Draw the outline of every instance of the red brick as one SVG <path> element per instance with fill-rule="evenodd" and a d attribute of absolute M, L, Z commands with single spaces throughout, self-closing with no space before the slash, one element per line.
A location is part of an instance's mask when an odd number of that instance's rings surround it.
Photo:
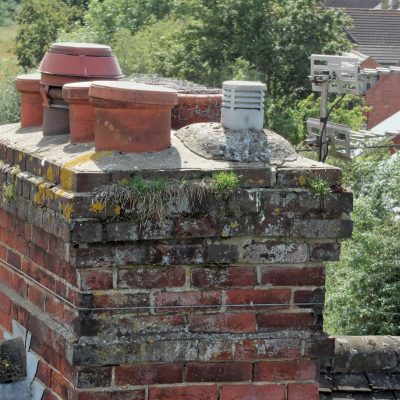
<path fill-rule="evenodd" d="M 192 286 L 207 289 L 214 288 L 224 288 L 250 286 L 254 286 L 256 283 L 256 271 L 254 267 L 229 267 L 225 268 L 195 268 L 192 272 Z"/>
<path fill-rule="evenodd" d="M 5 295 L 2 293 L 0 293 L 0 325 L 4 328 L 10 332 L 12 328 L 11 323 L 11 302 L 9 298 Z"/>
<path fill-rule="evenodd" d="M 125 288 L 140 288 L 144 289 L 172 287 L 180 287 L 185 284 L 186 276 L 185 269 L 176 267 L 158 268 L 151 268 L 141 267 L 137 268 L 126 269 L 118 271 L 118 287 Z"/>
<path fill-rule="evenodd" d="M 252 373 L 253 367 L 251 363 L 239 363 L 188 363 L 185 368 L 185 373 L 184 380 L 187 382 L 231 382 L 252 381 Z"/>
<path fill-rule="evenodd" d="M 10 230 L 12 230 L 14 225 L 13 222 L 13 216 L 1 209 L 0 216 L 0 227 Z"/>
<path fill-rule="evenodd" d="M 15 274 L 13 280 L 13 287 L 15 291 L 19 293 L 23 298 L 27 297 L 27 284 L 24 279 Z"/>
<path fill-rule="evenodd" d="M 23 256 L 28 257 L 29 255 L 29 242 L 28 242 L 22 238 L 17 236 L 15 239 L 14 248 L 17 251 L 23 255 Z"/>
<path fill-rule="evenodd" d="M 312 360 L 287 360 L 285 361 L 276 361 L 256 363 L 254 371 L 254 381 L 264 381 L 268 382 L 279 381 L 302 380 L 315 380 L 316 376 L 316 362 Z"/>
<path fill-rule="evenodd" d="M 221 390 L 221 400 L 286 400 L 286 390 L 285 385 L 278 385 L 273 384 L 269 385 L 224 385 Z M 301 400 L 312 400 L 305 397 Z"/>
<path fill-rule="evenodd" d="M 321 289 L 299 290 L 295 291 L 294 296 L 294 300 L 295 306 L 297 303 L 300 307 L 303 306 L 307 306 L 308 304 L 313 305 L 317 305 L 322 306 L 324 302 L 325 293 L 324 289 L 320 288 Z"/>
<path fill-rule="evenodd" d="M 42 400 L 60 400 L 60 398 L 53 393 L 49 388 L 46 388 L 44 392 Z"/>
<path fill-rule="evenodd" d="M 183 367 L 179 364 L 136 364 L 138 365 L 126 366 L 117 366 L 115 369 L 115 381 L 117 385 L 142 385 L 165 384 L 179 383 L 182 382 Z"/>
<path fill-rule="evenodd" d="M 13 286 L 13 272 L 8 269 L 8 268 L 2 266 L 5 265 L 0 263 L 0 281 L 1 283 L 6 285 L 10 288 L 14 287 Z"/>
<path fill-rule="evenodd" d="M 14 243 L 14 235 L 13 231 L 9 230 L 5 228 L 0 228 L 0 241 L 4 243 L 5 245 L 9 247 L 13 247 Z"/>
<path fill-rule="evenodd" d="M 49 248 L 49 234 L 41 229 L 36 227 L 37 226 L 33 226 L 32 235 L 32 242 L 39 247 L 45 250 L 46 252 Z"/>
<path fill-rule="evenodd" d="M 42 268 L 34 263 L 30 263 L 30 274 L 32 278 L 49 289 L 54 291 L 55 289 L 55 278 L 48 273 L 46 269 Z"/>
<path fill-rule="evenodd" d="M 319 266 L 315 267 L 308 267 L 298 268 L 282 267 L 262 268 L 261 283 L 264 284 L 269 284 L 275 286 L 320 286 L 324 285 L 325 279 L 325 270 L 323 266 Z"/>
<path fill-rule="evenodd" d="M 77 375 L 77 387 L 83 388 L 107 387 L 111 385 L 112 373 L 112 367 L 106 367 L 96 366 L 94 367 L 85 367 L 80 369 Z M 67 369 L 73 369 L 66 361 L 62 360 L 62 371 L 67 365 Z"/>
<path fill-rule="evenodd" d="M 149 388 L 149 395 L 148 400 L 218 400 L 218 391 L 216 385 L 198 385 L 196 386 L 182 386 L 160 387 L 153 387 Z"/>
<path fill-rule="evenodd" d="M 116 307 L 138 307 L 136 311 L 139 312 L 147 312 L 148 310 L 141 307 L 148 307 L 150 303 L 148 293 L 130 293 L 122 294 L 116 293 L 118 294 L 108 294 L 104 295 L 100 294 L 99 295 L 95 294 L 93 298 L 93 306 L 101 308 Z"/>
<path fill-rule="evenodd" d="M 68 399 L 68 390 L 72 388 L 71 383 L 57 371 L 53 370 L 52 375 L 51 385 L 51 389 L 58 395 L 63 398 Z"/>
<path fill-rule="evenodd" d="M 120 391 L 100 392 L 96 391 L 92 392 L 83 392 L 79 393 L 78 400 L 145 400 L 145 390 L 128 390 L 126 391 Z"/>
<path fill-rule="evenodd" d="M 222 333 L 250 333 L 256 331 L 256 318 L 254 313 L 244 313 L 242 314 L 209 314 L 205 315 L 201 314 L 195 314 L 189 315 L 189 330 L 193 332 Z"/>
<path fill-rule="evenodd" d="M 111 270 L 96 271 L 88 270 L 80 270 L 80 276 L 81 280 L 80 287 L 83 290 L 103 290 L 112 289 L 113 285 L 113 279 Z"/>
<path fill-rule="evenodd" d="M 282 330 L 289 329 L 298 330 L 311 329 L 315 324 L 315 316 L 311 313 L 268 313 L 264 314 L 257 314 L 257 320 L 259 329 L 274 330 Z"/>
<path fill-rule="evenodd" d="M 287 289 L 254 290 L 246 289 L 242 290 L 238 289 L 236 290 L 227 290 L 226 294 L 227 294 L 226 304 L 230 304 L 237 305 L 244 304 L 243 308 L 252 308 L 252 305 L 258 306 L 256 304 L 265 305 L 263 306 L 256 307 L 257 310 L 265 308 L 269 309 L 278 307 L 279 308 L 286 308 L 290 302 L 291 290 Z M 281 303 L 284 306 L 280 306 Z M 235 309 L 239 309 L 236 306 Z M 267 304 L 271 304 L 270 306 Z"/>
<path fill-rule="evenodd" d="M 370 129 L 395 113 L 400 110 L 400 100 L 399 96 L 400 84 L 400 75 L 392 73 L 380 78 L 376 85 L 375 85 L 367 92 L 365 97 L 367 105 L 372 109 L 367 113 L 368 117 L 368 128 Z"/>
<path fill-rule="evenodd" d="M 302 384 L 292 383 L 288 385 L 288 400 L 319 400 L 318 384 L 314 383 L 308 384 Z"/>
<path fill-rule="evenodd" d="M 52 379 L 51 378 L 52 374 L 52 370 L 49 365 L 49 364 L 41 360 L 38 365 L 36 376 L 39 380 L 47 386 L 50 387 Z"/>
<path fill-rule="evenodd" d="M 13 266 L 18 269 L 21 269 L 21 255 L 15 252 L 10 249 L 8 249 L 7 254 L 7 262 Z"/>
<path fill-rule="evenodd" d="M 1 259 L 5 261 L 7 256 L 7 248 L 1 244 L 0 245 L 0 259 Z"/>
<path fill-rule="evenodd" d="M 186 312 L 196 310 L 196 306 L 207 306 L 218 305 L 222 303 L 222 297 L 221 292 L 212 291 L 208 292 L 163 292 L 155 294 L 156 307 L 168 307 L 166 308 L 157 308 L 156 312 Z M 201 307 L 201 311 L 207 309 L 207 307 Z M 209 307 L 213 309 L 218 309 L 218 307 Z M 178 308 L 174 308 L 174 306 L 179 306 Z"/>

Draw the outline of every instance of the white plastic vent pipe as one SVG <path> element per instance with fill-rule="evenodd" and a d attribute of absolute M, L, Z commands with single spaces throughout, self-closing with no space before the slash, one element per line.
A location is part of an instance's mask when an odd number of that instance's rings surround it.
<path fill-rule="evenodd" d="M 233 130 L 262 130 L 264 121 L 264 93 L 266 89 L 266 85 L 260 82 L 242 81 L 225 81 L 223 84 L 223 100 L 221 112 L 221 122 L 224 127 Z"/>

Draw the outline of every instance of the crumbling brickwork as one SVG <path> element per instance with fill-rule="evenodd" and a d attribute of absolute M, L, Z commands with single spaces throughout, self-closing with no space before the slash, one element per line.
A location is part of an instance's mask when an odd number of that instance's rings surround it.
<path fill-rule="evenodd" d="M 16 185 L 13 199 L 3 196 L 0 213 L 0 331 L 10 331 L 12 320 L 17 320 L 32 333 L 31 350 L 40 357 L 37 377 L 46 387 L 44 400 L 265 400 L 318 400 L 317 359 L 329 341 L 322 332 L 322 315 L 325 279 L 323 262 L 339 259 L 340 239 L 351 234 L 352 225 L 349 215 L 352 208 L 352 196 L 340 188 L 340 170 L 305 161 L 279 166 L 235 169 L 241 179 L 241 188 L 224 197 L 209 195 L 193 204 L 171 204 L 172 216 L 162 221 L 145 223 L 134 218 L 123 218 L 118 205 L 100 203 L 90 190 L 102 183 L 131 176 L 131 172 L 110 173 L 72 172 L 62 165 L 23 149 L 23 145 L 4 140 L 0 146 L 0 156 L 3 162 L 0 172 L 0 184 Z M 331 184 L 333 191 L 322 204 L 307 186 L 307 176 L 321 175 Z M 211 175 L 211 168 L 186 172 L 188 179 Z M 180 175 L 182 170 L 156 170 L 149 175 Z"/>

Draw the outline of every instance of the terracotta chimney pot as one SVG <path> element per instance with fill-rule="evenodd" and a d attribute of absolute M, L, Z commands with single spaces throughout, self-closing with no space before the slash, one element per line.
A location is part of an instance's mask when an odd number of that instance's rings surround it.
<path fill-rule="evenodd" d="M 161 151 L 171 146 L 171 108 L 177 104 L 177 91 L 168 88 L 125 81 L 98 81 L 91 84 L 89 91 L 90 102 L 95 108 L 95 137 L 96 151 L 102 151 L 106 150 L 139 153 Z"/>
<path fill-rule="evenodd" d="M 94 128 L 95 114 L 94 106 L 89 103 L 89 88 L 91 84 L 91 81 L 70 83 L 63 86 L 62 95 L 65 102 L 69 104 L 69 109 L 70 139 L 71 143 L 80 143 L 91 142 L 95 140 Z"/>
<path fill-rule="evenodd" d="M 16 79 L 16 88 L 21 94 L 21 105 L 20 118 L 22 127 L 40 126 L 43 122 L 43 110 L 42 99 L 40 93 L 40 73 L 30 74 L 18 75 Z"/>
<path fill-rule="evenodd" d="M 64 42 L 52 44 L 50 48 L 45 54 L 39 67 L 41 74 L 41 91 L 44 109 L 43 135 L 52 135 L 65 134 L 69 133 L 69 108 L 67 103 L 62 99 L 61 90 L 63 85 L 74 82 L 90 81 L 94 79 L 119 79 L 122 75 L 117 59 L 112 54 L 110 46 L 86 43 L 77 43 Z M 55 98 L 51 97 L 51 93 L 57 93 Z"/>

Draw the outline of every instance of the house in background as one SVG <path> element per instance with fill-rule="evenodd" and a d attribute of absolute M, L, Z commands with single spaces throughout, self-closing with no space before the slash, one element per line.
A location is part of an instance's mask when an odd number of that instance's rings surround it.
<path fill-rule="evenodd" d="M 345 55 L 356 57 L 359 61 L 360 69 L 376 69 L 384 67 L 400 66 L 400 0 L 388 0 L 384 1 L 372 0 L 327 0 L 323 2 L 325 8 L 342 8 L 352 19 L 352 25 L 347 30 L 349 38 L 354 45 L 354 49 Z M 393 115 L 400 111 L 400 72 L 395 68 L 391 68 L 391 70 L 381 74 L 378 83 L 367 92 L 365 98 L 367 105 L 372 107 L 367 116 L 367 128 L 371 129 Z"/>

